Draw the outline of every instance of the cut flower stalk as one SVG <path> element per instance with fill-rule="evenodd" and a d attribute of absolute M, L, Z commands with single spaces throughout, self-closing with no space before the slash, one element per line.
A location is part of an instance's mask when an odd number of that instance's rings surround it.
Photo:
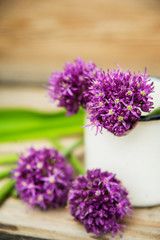
<path fill-rule="evenodd" d="M 147 116 L 156 115 L 160 115 L 160 107 L 156 108 L 149 113 L 148 112 Z"/>
<path fill-rule="evenodd" d="M 6 154 L 0 155 L 0 165 L 9 164 L 11 164 L 17 162 L 18 158 L 16 154 L 10 153 L 12 154 Z"/>
<path fill-rule="evenodd" d="M 78 174 L 84 175 L 85 173 L 85 171 L 82 165 L 78 159 L 76 157 L 72 156 L 73 151 L 79 146 L 83 144 L 83 138 L 81 138 L 71 146 L 70 147 L 66 149 L 62 146 L 58 140 L 59 139 L 53 139 L 51 140 L 54 146 L 62 152 L 63 156 L 65 156 L 73 167 Z"/>
<path fill-rule="evenodd" d="M 0 171 L 0 179 L 2 179 L 6 177 L 9 177 L 10 173 L 13 169 L 15 166 L 11 166 L 13 167 L 10 167 L 2 171 Z"/>
<path fill-rule="evenodd" d="M 16 189 L 14 188 L 11 192 L 11 196 L 15 198 L 18 198 L 18 195 Z"/>
<path fill-rule="evenodd" d="M 10 178 L 2 187 L 0 190 L 0 204 L 4 201 L 7 196 L 9 196 L 9 195 L 14 188 L 15 181 L 14 180 L 10 180 Z"/>
<path fill-rule="evenodd" d="M 59 137 L 72 135 L 79 134 L 83 133 L 83 129 L 81 127 L 72 125 L 70 125 L 67 127 L 59 126 L 58 128 L 50 127 L 41 128 L 32 130 L 30 130 L 23 132 L 13 133 L 9 135 L 3 135 L 1 139 L 0 138 L 0 142 L 4 142 L 21 141 L 31 140 L 40 139 L 44 139 L 54 137 Z"/>
<path fill-rule="evenodd" d="M 78 159 L 72 155 L 71 155 L 75 148 L 76 149 L 79 145 L 83 144 L 83 138 L 80 139 L 74 144 L 69 148 L 68 149 L 64 149 L 63 151 L 63 155 L 67 157 L 69 161 L 77 173 L 83 175 L 85 174 L 85 171 L 83 167 Z"/>
<path fill-rule="evenodd" d="M 0 112 L 1 117 L 0 122 L 0 136 L 1 134 L 0 142 L 22 141 L 43 138 L 65 136 L 72 134 L 78 134 L 83 132 L 81 127 L 83 122 L 84 114 L 82 110 L 78 114 L 68 118 L 65 117 L 65 111 L 52 113 L 32 111 L 33 110 L 17 109 L 1 109 Z"/>
<path fill-rule="evenodd" d="M 83 144 L 83 138 L 79 138 L 81 139 L 77 140 L 77 142 L 75 142 L 72 146 L 68 148 L 63 151 L 63 155 L 65 155 L 67 157 L 71 155 L 74 150 L 75 149 L 79 146 Z"/>
<path fill-rule="evenodd" d="M 69 156 L 68 158 L 69 162 L 73 167 L 78 174 L 85 175 L 85 171 L 83 167 L 77 158 L 73 156 Z"/>
<path fill-rule="evenodd" d="M 140 120 L 138 121 L 147 121 L 156 120 L 160 120 L 160 107 L 159 107 L 155 109 L 149 113 L 145 116 L 141 116 Z"/>

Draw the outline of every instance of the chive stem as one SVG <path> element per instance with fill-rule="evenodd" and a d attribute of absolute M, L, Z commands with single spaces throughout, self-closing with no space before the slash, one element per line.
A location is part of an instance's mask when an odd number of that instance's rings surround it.
<path fill-rule="evenodd" d="M 65 156 L 73 167 L 78 174 L 80 174 L 84 175 L 85 173 L 85 171 L 82 165 L 79 160 L 75 157 L 71 155 L 76 148 L 82 144 L 83 144 L 83 138 L 78 139 L 78 141 L 76 142 L 68 148 L 65 148 L 60 144 L 59 139 L 55 138 L 51 140 L 53 144 L 56 148 L 62 152 L 63 156 Z"/>
<path fill-rule="evenodd" d="M 0 165 L 11 164 L 17 162 L 18 158 L 16 154 L 4 154 L 6 155 L 2 154 L 4 155 L 0 155 Z"/>
<path fill-rule="evenodd" d="M 75 157 L 73 156 L 69 156 L 68 159 L 70 163 L 78 174 L 85 175 L 85 171 L 82 165 L 79 160 Z"/>
<path fill-rule="evenodd" d="M 69 157 L 75 149 L 79 146 L 83 144 L 83 138 L 80 138 L 80 139 L 68 148 L 67 148 L 63 150 L 63 154 L 65 157 Z"/>
<path fill-rule="evenodd" d="M 11 192 L 11 196 L 15 198 L 18 198 L 18 195 L 16 189 L 14 188 Z"/>
<path fill-rule="evenodd" d="M 59 140 L 59 138 L 54 138 L 49 140 L 51 141 L 51 142 L 54 147 L 60 151 L 63 151 L 64 149 L 64 148 L 61 144 Z"/>
<path fill-rule="evenodd" d="M 156 120 L 160 120 L 160 107 L 156 108 L 145 116 L 141 116 L 139 120 L 140 121 L 149 121 Z"/>
<path fill-rule="evenodd" d="M 146 115 L 147 116 L 156 115 L 160 115 L 160 107 L 159 107 L 157 108 L 156 108 Z"/>
<path fill-rule="evenodd" d="M 0 189 L 0 204 L 9 196 L 11 192 L 14 187 L 15 182 L 16 181 L 12 180 L 9 179 Z"/>
<path fill-rule="evenodd" d="M 68 159 L 70 163 L 78 174 L 80 174 L 84 175 L 85 173 L 85 171 L 82 165 L 79 160 L 75 157 L 71 155 L 74 150 L 83 143 L 83 138 L 80 139 L 68 148 L 66 148 L 63 150 L 63 154 L 67 159 L 68 157 Z"/>
<path fill-rule="evenodd" d="M 10 167 L 0 172 L 0 179 L 2 179 L 9 176 L 11 171 L 12 171 L 15 166 L 11 166 L 13 167 Z"/>

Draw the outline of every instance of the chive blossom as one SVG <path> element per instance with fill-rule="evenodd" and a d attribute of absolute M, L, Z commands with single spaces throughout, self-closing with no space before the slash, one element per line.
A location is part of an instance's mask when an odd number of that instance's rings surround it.
<path fill-rule="evenodd" d="M 153 108 L 153 104 L 152 97 L 149 95 L 154 91 L 153 82 L 150 82 L 149 75 L 145 73 L 132 74 L 129 70 L 123 72 L 120 68 L 117 70 L 113 70 L 105 72 L 102 70 L 97 68 L 95 69 L 96 73 L 95 76 L 91 75 L 90 78 L 90 82 L 92 78 L 92 84 L 90 87 L 90 93 L 91 95 L 90 100 L 87 105 L 87 110 L 89 113 L 91 123 L 90 126 L 95 126 L 97 130 L 96 133 L 100 132 L 104 129 L 106 129 L 115 135 L 120 136 L 125 135 L 125 133 L 133 128 L 140 118 L 142 112 L 149 112 Z M 103 93 L 103 96 L 100 95 Z"/>
<path fill-rule="evenodd" d="M 69 63 L 71 62 L 66 63 L 64 67 L 61 72 L 53 72 L 52 76 L 49 79 L 49 85 L 47 90 L 49 95 L 50 95 L 51 100 L 56 101 L 58 102 L 58 106 L 66 108 L 68 117 L 70 115 L 76 114 L 78 111 L 80 106 L 81 106 L 86 109 L 86 105 L 89 100 L 90 100 L 89 87 L 91 85 L 91 81 L 87 78 L 87 76 L 90 72 L 94 77 L 94 72 L 97 73 L 93 70 L 96 68 L 96 65 L 92 62 L 85 63 L 81 58 L 77 58 L 74 63 Z"/>
<path fill-rule="evenodd" d="M 57 150 L 53 149 L 45 149 L 37 150 L 30 148 L 27 153 L 27 156 L 20 156 L 20 159 L 17 164 L 18 164 L 17 168 L 12 171 L 13 177 L 16 181 L 16 188 L 17 192 L 21 198 L 31 206 L 38 206 L 43 209 L 45 209 L 50 206 L 55 208 L 66 205 L 69 188 L 73 179 L 73 169 L 71 165 L 67 164 L 67 159 L 62 156 Z M 31 167 L 25 167 L 29 165 Z"/>
<path fill-rule="evenodd" d="M 133 210 L 130 202 L 128 198 L 128 193 L 126 189 L 121 185 L 120 181 L 116 178 L 114 174 L 107 172 L 108 171 L 103 172 L 99 169 L 94 170 L 88 170 L 86 176 L 78 176 L 72 184 L 69 194 L 68 199 L 71 215 L 73 215 L 75 220 L 81 222 L 84 226 L 87 232 L 93 232 L 97 236 L 108 233 L 112 233 L 111 234 L 113 238 L 118 232 L 120 236 L 122 236 L 121 232 L 125 226 L 121 224 L 122 220 L 126 215 L 130 216 L 129 212 Z"/>

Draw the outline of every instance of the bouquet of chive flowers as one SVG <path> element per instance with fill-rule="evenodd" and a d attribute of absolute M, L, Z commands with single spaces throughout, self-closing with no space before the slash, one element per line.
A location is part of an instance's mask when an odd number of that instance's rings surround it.
<path fill-rule="evenodd" d="M 81 106 L 87 114 L 87 120 L 85 126 L 85 159 L 86 169 L 100 168 L 105 171 L 115 172 L 125 185 L 130 190 L 131 202 L 136 206 L 151 206 L 160 203 L 160 193 L 156 190 L 159 186 L 160 176 L 157 169 L 160 169 L 160 165 L 158 149 L 160 125 L 160 82 L 156 79 L 152 80 L 146 70 L 144 72 L 132 73 L 130 70 L 124 71 L 118 65 L 117 70 L 109 70 L 105 71 L 92 62 L 86 63 L 82 59 L 77 58 L 74 63 L 66 63 L 61 72 L 54 72 L 49 79 L 49 85 L 47 90 L 52 101 L 57 101 L 59 107 L 64 107 L 67 111 L 67 115 L 72 115 L 77 113 Z M 153 108 L 157 100 L 158 108 Z"/>
<path fill-rule="evenodd" d="M 53 72 L 53 73 L 49 80 L 48 92 L 52 101 L 58 100 L 58 106 L 66 108 L 67 112 L 67 116 L 77 113 L 81 105 L 89 114 L 90 126 L 97 127 L 97 133 L 105 129 L 117 136 L 121 136 L 130 130 L 134 128 L 135 124 L 140 120 L 143 112 L 150 112 L 153 108 L 153 103 L 151 94 L 154 90 L 153 82 L 149 77 L 145 69 L 145 73 L 132 73 L 128 70 L 123 72 L 119 66 L 117 70 L 108 70 L 106 73 L 104 70 L 100 69 L 92 62 L 86 63 L 81 59 L 77 58 L 74 64 L 70 63 L 66 64 L 61 72 Z M 160 112 L 158 108 L 157 112 Z"/>

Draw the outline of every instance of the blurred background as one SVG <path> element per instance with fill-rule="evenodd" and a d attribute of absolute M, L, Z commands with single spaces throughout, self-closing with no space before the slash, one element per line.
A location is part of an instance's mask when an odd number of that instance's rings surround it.
<path fill-rule="evenodd" d="M 48 103 L 48 98 L 44 90 L 44 84 L 47 84 L 47 80 L 53 70 L 60 70 L 66 61 L 72 61 L 78 56 L 86 60 L 93 60 L 99 67 L 108 68 L 116 68 L 116 62 L 124 69 L 128 68 L 134 71 L 143 70 L 146 66 L 149 75 L 160 77 L 160 0 L 154 0 L 72 0 L 0 0 L 0 107 L 4 107 L 12 105 L 43 109 L 53 109 L 56 105 Z"/>

